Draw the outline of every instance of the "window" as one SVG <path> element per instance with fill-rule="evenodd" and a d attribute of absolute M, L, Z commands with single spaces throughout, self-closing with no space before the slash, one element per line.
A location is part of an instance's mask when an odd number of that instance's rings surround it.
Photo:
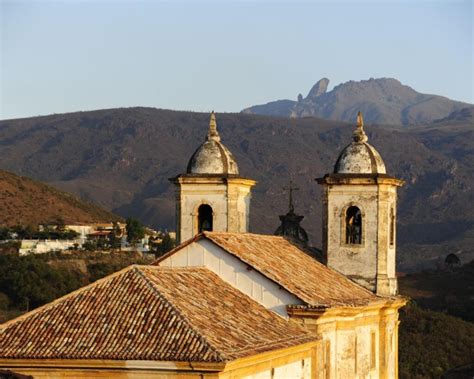
<path fill-rule="evenodd" d="M 359 208 L 355 206 L 350 206 L 347 210 L 345 215 L 346 235 L 346 244 L 352 244 L 356 245 L 358 244 L 362 244 L 362 216 Z"/>
<path fill-rule="evenodd" d="M 212 209 L 209 205 L 205 204 L 203 204 L 199 207 L 198 212 L 198 233 L 200 233 L 204 231 L 212 231 L 213 229 L 213 213 Z"/>
<path fill-rule="evenodd" d="M 390 237 L 389 235 L 390 246 L 392 246 L 394 245 L 395 233 L 395 217 L 394 210 L 393 206 L 390 210 Z"/>

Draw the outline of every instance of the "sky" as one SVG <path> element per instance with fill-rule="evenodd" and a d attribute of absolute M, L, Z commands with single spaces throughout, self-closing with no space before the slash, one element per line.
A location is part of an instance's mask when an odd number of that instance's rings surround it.
<path fill-rule="evenodd" d="M 198 111 L 238 112 L 246 107 L 279 99 L 296 99 L 299 93 L 306 95 L 314 83 L 323 77 L 330 78 L 330 88 L 343 82 L 383 77 L 393 77 L 420 92 L 436 94 L 474 104 L 473 59 L 473 2 L 457 0 L 349 1 L 282 2 L 260 1 L 219 2 L 181 1 L 14 1 L 0 0 L 0 119 L 5 119 L 107 108 L 139 106 Z"/>

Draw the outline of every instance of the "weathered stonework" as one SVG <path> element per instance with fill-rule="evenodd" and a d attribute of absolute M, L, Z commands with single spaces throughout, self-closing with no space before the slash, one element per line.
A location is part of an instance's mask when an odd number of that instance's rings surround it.
<path fill-rule="evenodd" d="M 216 118 L 213 111 L 211 115 L 208 133 L 206 139 L 198 148 L 192 156 L 188 163 L 187 172 L 189 174 L 223 174 L 238 175 L 239 171 L 238 166 L 231 152 L 220 142 L 221 140 L 217 128 Z"/>
<path fill-rule="evenodd" d="M 379 153 L 367 142 L 369 137 L 365 134 L 362 114 L 358 112 L 357 127 L 353 133 L 353 142 L 342 151 L 337 160 L 333 174 L 329 174 L 317 180 L 323 187 L 322 198 L 323 252 L 328 266 L 340 272 L 366 288 L 381 296 L 392 296 L 398 293 L 396 274 L 396 226 L 397 188 L 403 185 L 403 181 L 387 175 L 384 163 Z"/>
<path fill-rule="evenodd" d="M 360 174 L 354 175 L 332 174 L 318 180 L 323 186 L 323 251 L 327 260 L 328 266 L 342 273 L 363 286 L 380 295 L 389 296 L 397 294 L 397 285 L 395 265 L 396 239 L 396 232 L 395 223 L 391 229 L 391 215 L 396 218 L 397 187 L 402 185 L 403 181 L 383 175 Z M 355 206 L 360 209 L 362 217 L 362 244 L 347 244 L 345 239 L 346 225 L 345 213 L 350 206 Z M 394 234 L 391 238 L 390 233 Z"/>
<path fill-rule="evenodd" d="M 395 223 L 391 229 L 391 215 L 396 218 L 397 200 L 397 187 L 402 185 L 403 181 L 383 175 L 359 175 L 350 177 L 340 174 L 332 174 L 318 180 L 323 186 L 323 251 L 326 257 L 328 266 L 342 273 L 363 286 L 380 295 L 390 296 L 397 294 L 397 283 L 395 269 L 396 233 Z M 355 206 L 360 209 L 362 216 L 362 244 L 346 244 L 345 237 L 345 213 L 350 206 Z M 394 233 L 392 239 L 389 233 Z"/>
<path fill-rule="evenodd" d="M 365 134 L 362 114 L 358 112 L 357 127 L 353 134 L 353 141 L 340 154 L 335 165 L 334 174 L 329 174 L 317 180 L 323 187 L 322 199 L 323 251 L 328 266 L 340 272 L 366 288 L 381 296 L 392 296 L 398 294 L 395 264 L 396 264 L 396 215 L 397 187 L 402 186 L 404 181 L 387 176 L 384 162 L 376 149 L 367 143 L 369 137 Z"/>
<path fill-rule="evenodd" d="M 206 175 L 183 175 L 172 179 L 176 186 L 176 223 L 177 241 L 182 242 L 195 236 L 198 232 L 198 208 L 203 204 L 209 205 L 212 209 L 213 215 L 213 231 L 223 231 L 245 233 L 249 231 L 249 214 L 251 195 L 251 188 L 257 183 L 253 180 L 234 176 Z"/>
<path fill-rule="evenodd" d="M 199 209 L 201 205 L 208 205 L 212 211 L 212 231 L 245 233 L 249 231 L 249 213 L 251 194 L 251 188 L 257 183 L 253 180 L 240 177 L 237 163 L 231 153 L 221 142 L 214 112 L 211 112 L 208 134 L 204 142 L 200 145 L 191 158 L 188 164 L 186 173 L 170 179 L 176 186 L 176 230 L 178 243 L 188 240 L 199 233 Z"/>
<path fill-rule="evenodd" d="M 402 297 L 384 300 L 370 306 L 327 309 L 313 309 L 294 306 L 288 306 L 288 312 L 291 320 L 300 324 L 311 330 L 322 339 L 323 351 L 320 351 L 318 365 L 319 377 L 326 378 L 398 378 L 398 309 L 407 302 Z"/>

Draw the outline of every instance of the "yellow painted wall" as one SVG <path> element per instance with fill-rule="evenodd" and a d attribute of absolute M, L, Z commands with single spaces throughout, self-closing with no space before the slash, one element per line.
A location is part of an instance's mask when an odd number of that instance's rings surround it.
<path fill-rule="evenodd" d="M 311 343 L 277 351 L 261 354 L 246 358 L 237 360 L 227 365 L 224 371 L 220 374 L 219 379 L 311 379 L 317 379 L 316 368 L 316 355 L 321 341 L 316 341 Z"/>
<path fill-rule="evenodd" d="M 406 302 L 400 298 L 398 301 L 367 307 L 338 308 L 325 311 L 290 312 L 293 321 L 303 325 L 314 332 L 322 339 L 323 351 L 318 354 L 319 363 L 318 367 L 321 372 L 320 377 L 325 379 L 334 378 L 398 378 L 398 309 Z"/>
<path fill-rule="evenodd" d="M 84 378 L 143 379 L 245 379 L 316 379 L 314 362 L 316 355 L 316 350 L 319 343 L 315 337 L 315 341 L 289 348 L 271 351 L 235 360 L 226 364 L 204 364 L 189 362 L 99 361 L 77 360 L 0 360 L 0 368 L 5 369 L 42 379 Z"/>
<path fill-rule="evenodd" d="M 195 372 L 191 373 L 173 372 L 139 371 L 129 370 L 131 371 L 113 370 L 109 370 L 105 369 L 101 370 L 71 369 L 57 369 L 42 369 L 40 370 L 31 368 L 33 369 L 15 369 L 14 372 L 32 376 L 36 379 L 57 379 L 76 378 L 80 379 L 84 378 L 91 379 L 102 379 L 106 378 L 121 379 L 218 379 L 218 374 L 202 373 Z"/>

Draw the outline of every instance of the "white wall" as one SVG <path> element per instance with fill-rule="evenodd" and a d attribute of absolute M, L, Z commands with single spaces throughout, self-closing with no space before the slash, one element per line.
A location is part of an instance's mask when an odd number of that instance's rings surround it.
<path fill-rule="evenodd" d="M 303 304 L 299 299 L 278 285 L 244 263 L 205 238 L 186 246 L 160 263 L 160 266 L 175 267 L 205 267 L 217 274 L 222 279 L 264 306 L 282 316 L 287 318 L 286 305 L 291 304 Z"/>
<path fill-rule="evenodd" d="M 71 247 L 74 247 L 74 244 L 81 245 L 81 240 L 22 240 L 19 252 L 20 255 L 25 255 L 31 253 L 37 254 L 38 253 L 45 253 L 53 251 L 66 250 Z"/>
<path fill-rule="evenodd" d="M 69 230 L 73 230 L 79 234 L 78 239 L 85 241 L 87 238 L 88 234 L 89 234 L 96 230 L 94 225 L 66 225 L 65 228 Z"/>

